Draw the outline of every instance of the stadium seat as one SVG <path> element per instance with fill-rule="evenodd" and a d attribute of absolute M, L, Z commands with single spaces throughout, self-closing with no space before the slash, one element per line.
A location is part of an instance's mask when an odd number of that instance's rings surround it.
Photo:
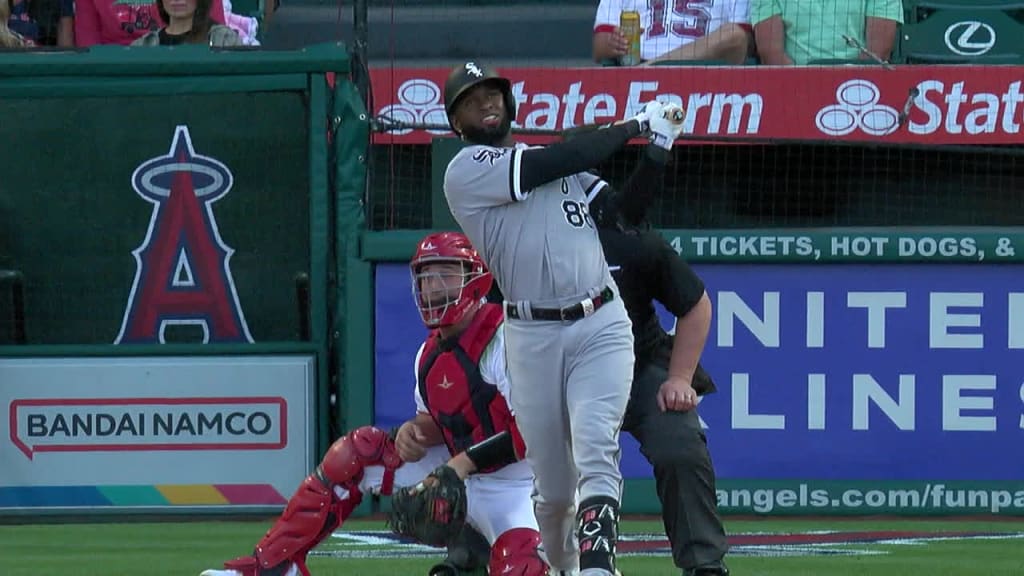
<path fill-rule="evenodd" d="M 966 7 L 962 4 L 955 7 L 953 2 L 919 1 L 914 8 L 918 14 L 926 13 L 923 18 L 904 24 L 900 30 L 898 48 L 898 59 L 907 63 L 961 63 L 1016 64 L 1024 63 L 1024 25 L 1014 19 L 1006 8 L 1024 4 L 1019 2 L 997 6 L 993 3 Z"/>
<path fill-rule="evenodd" d="M 1019 22 L 1024 22 L 1020 19 L 1024 16 L 1024 1 L 1020 0 L 903 0 L 905 15 L 905 22 L 909 24 L 918 22 L 926 19 L 935 12 L 945 10 L 964 10 L 984 12 L 993 11 L 1007 12 Z"/>

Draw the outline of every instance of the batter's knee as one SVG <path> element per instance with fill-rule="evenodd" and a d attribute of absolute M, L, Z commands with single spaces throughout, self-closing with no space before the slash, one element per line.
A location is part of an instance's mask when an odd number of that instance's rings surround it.
<path fill-rule="evenodd" d="M 489 574 L 495 575 L 534 576 L 547 576 L 549 567 L 540 555 L 541 538 L 538 531 L 528 528 L 515 528 L 502 533 L 493 544 L 491 552 L 489 567 Z"/>
<path fill-rule="evenodd" d="M 575 498 L 554 500 L 549 500 L 535 496 L 534 501 L 534 508 L 535 516 L 548 518 L 558 516 L 563 516 L 571 517 L 575 515 L 576 509 L 576 503 Z"/>

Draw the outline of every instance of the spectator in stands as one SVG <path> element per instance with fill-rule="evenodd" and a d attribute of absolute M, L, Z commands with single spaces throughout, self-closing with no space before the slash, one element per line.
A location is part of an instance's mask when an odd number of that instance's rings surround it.
<path fill-rule="evenodd" d="M 131 43 L 135 46 L 146 46 L 190 44 L 207 44 L 211 46 L 238 46 L 243 44 L 238 33 L 230 27 L 214 22 L 210 14 L 212 0 L 156 0 L 158 10 L 162 20 L 169 24 L 159 30 L 151 32 Z"/>
<path fill-rule="evenodd" d="M 886 61 L 890 58 L 896 39 L 897 29 L 903 18 L 902 0 L 834 0 L 830 1 L 786 0 L 751 0 L 751 20 L 754 24 L 755 41 L 761 63 L 769 65 L 804 65 L 819 60 L 846 60 L 871 59 L 870 55 L 847 42 L 844 36 L 849 37 L 869 52 Z"/>
<path fill-rule="evenodd" d="M 53 46 L 70 47 L 74 45 L 74 0 L 9 0 L 10 13 L 7 22 L 10 29 L 37 46 Z"/>
<path fill-rule="evenodd" d="M 641 30 L 641 62 L 648 65 L 663 61 L 686 60 L 717 60 L 732 64 L 744 64 L 750 50 L 752 35 L 749 17 L 749 0 L 724 0 L 704 3 L 699 6 L 694 3 L 686 4 L 669 0 L 601 0 L 596 13 L 593 40 L 593 59 L 600 64 L 611 59 L 620 64 L 620 58 L 628 52 L 628 40 L 619 30 L 620 15 L 624 11 L 635 11 L 640 14 Z"/>
<path fill-rule="evenodd" d="M 164 26 L 156 4 L 155 0 L 74 0 L 76 13 L 74 24 L 76 45 L 86 47 L 102 44 L 127 45 L 151 32 L 158 31 Z M 256 25 L 255 19 L 227 13 L 223 0 L 212 0 L 210 14 L 215 24 L 227 24 L 236 30 L 242 37 L 245 44 L 257 44 L 255 38 L 249 36 L 250 31 L 255 35 Z"/>
<path fill-rule="evenodd" d="M 26 48 L 32 46 L 31 42 L 18 33 L 11 30 L 8 24 L 11 12 L 10 0 L 0 0 L 0 49 L 7 49 Z"/>
<path fill-rule="evenodd" d="M 144 0 L 133 2 L 124 2 L 117 0 L 75 0 L 75 36 L 77 45 L 83 47 L 98 45 L 127 45 L 151 31 L 159 30 L 160 26 L 159 16 L 152 1 Z"/>

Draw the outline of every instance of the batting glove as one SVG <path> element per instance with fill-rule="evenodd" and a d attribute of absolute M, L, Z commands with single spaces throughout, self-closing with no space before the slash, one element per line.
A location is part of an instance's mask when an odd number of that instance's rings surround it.
<path fill-rule="evenodd" d="M 654 144 L 666 150 L 671 150 L 675 140 L 681 135 L 685 118 L 685 112 L 681 107 L 675 104 L 662 105 L 657 114 L 649 119 L 650 141 Z"/>
<path fill-rule="evenodd" d="M 656 101 L 651 101 L 646 104 L 640 113 L 629 119 L 632 120 L 637 120 L 640 126 L 640 130 L 641 134 L 647 133 L 650 129 L 652 119 L 661 116 L 664 105 L 660 102 Z"/>

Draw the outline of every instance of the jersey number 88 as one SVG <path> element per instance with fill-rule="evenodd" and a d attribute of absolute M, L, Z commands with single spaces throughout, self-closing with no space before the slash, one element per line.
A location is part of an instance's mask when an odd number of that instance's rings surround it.
<path fill-rule="evenodd" d="M 561 207 L 564 213 L 565 218 L 568 224 L 575 228 L 581 228 L 585 225 L 594 228 L 594 224 L 586 204 L 574 200 L 564 199 L 561 203 Z"/>

